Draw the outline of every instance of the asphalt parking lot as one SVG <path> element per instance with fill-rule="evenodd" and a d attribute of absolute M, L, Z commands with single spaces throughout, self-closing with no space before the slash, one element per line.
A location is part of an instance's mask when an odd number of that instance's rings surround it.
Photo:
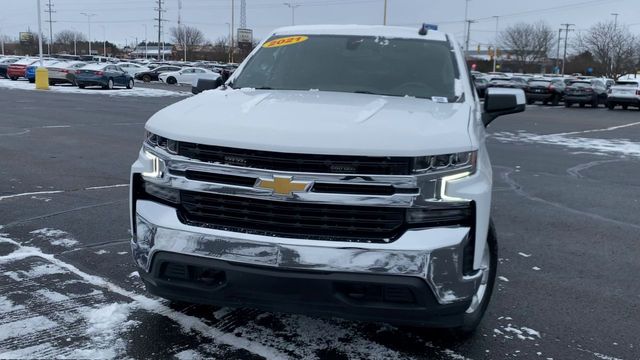
<path fill-rule="evenodd" d="M 640 283 L 637 276 L 640 272 L 640 111 L 530 106 L 525 113 L 501 118 L 491 125 L 488 141 L 494 167 L 493 217 L 498 231 L 500 262 L 498 286 L 482 325 L 474 337 L 466 341 L 452 340 L 439 331 L 426 331 L 330 319 L 203 306 L 171 308 L 163 301 L 146 294 L 138 278 L 129 253 L 129 232 L 127 195 L 129 168 L 142 144 L 144 120 L 163 107 L 187 96 L 109 96 L 0 89 L 0 330 L 0 358 L 118 358 L 133 357 L 249 359 L 274 358 L 365 359 L 640 359 Z"/>

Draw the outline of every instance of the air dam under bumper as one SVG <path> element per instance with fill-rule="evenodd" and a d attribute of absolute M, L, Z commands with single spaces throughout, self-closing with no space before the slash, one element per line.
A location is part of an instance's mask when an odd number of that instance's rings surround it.
<path fill-rule="evenodd" d="M 333 241 L 312 241 L 247 234 L 190 226 L 180 222 L 174 208 L 146 200 L 137 200 L 136 205 L 136 235 L 132 240 L 132 251 L 135 261 L 141 269 L 140 274 L 152 293 L 178 300 L 236 306 L 246 305 L 278 310 L 257 302 L 261 299 L 273 305 L 275 301 L 269 301 L 277 292 L 267 295 L 254 288 L 254 296 L 244 297 L 233 291 L 243 284 L 230 284 L 231 279 L 255 279 L 256 275 L 267 283 L 272 283 L 276 273 L 281 284 L 301 286 L 319 281 L 316 285 L 320 287 L 342 283 L 359 283 L 364 286 L 374 284 L 396 286 L 410 290 L 419 302 L 410 308 L 414 312 L 419 309 L 444 310 L 453 309 L 463 313 L 468 306 L 480 283 L 483 269 L 465 277 L 462 272 L 463 249 L 469 238 L 470 229 L 465 227 L 439 228 L 409 230 L 392 243 L 360 243 Z M 218 287 L 188 281 L 172 280 L 163 275 L 163 263 L 175 264 L 169 271 L 180 271 L 188 267 L 197 272 L 208 269 L 225 273 L 223 282 Z M 359 307 L 344 300 L 341 305 Z M 290 304 L 284 311 L 297 311 Z M 331 305 L 326 314 L 335 314 Z M 384 287 L 372 290 L 386 292 Z M 243 290 L 252 293 L 252 288 Z M 364 318 L 372 319 L 369 313 Z M 416 319 L 421 325 L 426 322 Z M 205 275 L 213 279 L 214 275 Z"/>

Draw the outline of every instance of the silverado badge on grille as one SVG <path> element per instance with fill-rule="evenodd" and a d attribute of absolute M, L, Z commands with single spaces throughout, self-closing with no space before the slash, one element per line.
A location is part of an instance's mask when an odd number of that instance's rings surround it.
<path fill-rule="evenodd" d="M 293 181 L 292 177 L 274 176 L 273 179 L 264 179 L 260 178 L 257 187 L 265 189 L 270 189 L 276 194 L 290 196 L 295 192 L 300 192 L 307 191 L 311 184 L 311 182 L 303 181 Z"/>

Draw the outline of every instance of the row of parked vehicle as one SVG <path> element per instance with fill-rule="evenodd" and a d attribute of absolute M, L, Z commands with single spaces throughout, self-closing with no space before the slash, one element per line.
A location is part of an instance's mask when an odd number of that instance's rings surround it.
<path fill-rule="evenodd" d="M 24 58 L 16 57 L 0 57 L 0 77 L 7 78 L 14 81 L 23 78 L 34 84 L 35 80 L 37 67 L 45 67 L 49 71 L 49 85 L 70 84 L 83 88 L 89 86 L 99 86 L 105 89 L 113 89 L 116 85 L 132 89 L 136 80 L 147 82 L 154 81 L 161 81 L 170 85 L 179 84 L 195 85 L 199 79 L 216 80 L 222 76 L 227 77 L 236 69 L 235 63 L 231 65 L 212 63 L 200 63 L 201 67 L 195 67 L 193 63 L 141 62 L 143 61 L 114 63 L 110 61 L 86 61 L 64 58 L 46 58 L 41 61 L 39 58 L 29 57 Z"/>
<path fill-rule="evenodd" d="M 529 105 L 539 102 L 545 105 L 549 104 L 556 106 L 563 102 L 565 107 L 576 105 L 583 107 L 588 106 L 595 108 L 603 105 L 612 110 L 619 106 L 625 109 L 629 107 L 637 107 L 640 111 L 640 79 L 633 75 L 624 76 L 615 81 L 613 79 L 584 76 L 577 74 L 570 76 L 542 75 L 534 76 L 519 74 L 491 73 L 486 74 L 473 72 L 474 82 L 479 95 L 483 97 L 486 89 L 491 87 L 514 88 L 519 88 L 524 90 Z"/>

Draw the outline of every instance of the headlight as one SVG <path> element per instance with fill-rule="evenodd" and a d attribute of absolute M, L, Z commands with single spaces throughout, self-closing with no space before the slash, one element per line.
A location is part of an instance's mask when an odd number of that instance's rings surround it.
<path fill-rule="evenodd" d="M 150 170 L 142 173 L 143 177 L 158 178 L 162 178 L 165 168 L 165 162 L 160 158 L 154 154 L 150 152 L 145 150 L 144 153 L 145 167 Z"/>
<path fill-rule="evenodd" d="M 471 152 L 465 152 L 449 154 L 438 155 L 418 157 L 414 159 L 413 170 L 413 174 L 423 174 L 431 172 L 436 172 L 452 170 L 464 170 L 474 174 L 477 158 L 477 151 L 473 151 Z"/>
<path fill-rule="evenodd" d="M 178 142 L 174 140 L 168 139 L 157 135 L 150 132 L 146 132 L 145 143 L 153 147 L 158 147 L 172 154 L 177 154 L 178 150 Z"/>

